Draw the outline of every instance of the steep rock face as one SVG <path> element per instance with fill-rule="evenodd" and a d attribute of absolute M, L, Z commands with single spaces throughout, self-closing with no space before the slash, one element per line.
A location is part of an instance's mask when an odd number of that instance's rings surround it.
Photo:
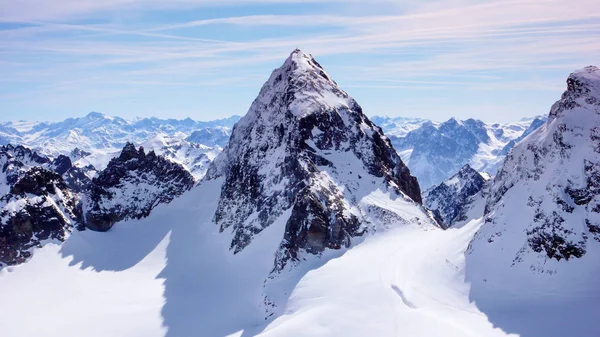
<path fill-rule="evenodd" d="M 69 188 L 75 192 L 79 193 L 88 190 L 91 183 L 91 179 L 86 175 L 86 169 L 74 166 L 69 156 L 60 155 L 54 159 L 49 166 L 50 169 L 62 176 Z"/>
<path fill-rule="evenodd" d="M 23 173 L 20 177 L 12 186 L 10 192 L 0 197 L 0 267 L 22 263 L 31 256 L 31 249 L 39 246 L 46 240 L 56 240 L 63 241 L 68 233 L 80 218 L 80 213 L 77 196 L 72 193 L 62 178 L 58 173 L 36 166 Z"/>
<path fill-rule="evenodd" d="M 194 185 L 194 177 L 180 165 L 157 155 L 151 150 L 147 155 L 143 148 L 136 149 L 133 144 L 127 143 L 118 157 L 112 159 L 105 170 L 101 171 L 93 180 L 85 203 L 85 226 L 93 230 L 105 231 L 111 228 L 116 222 L 127 219 L 140 218 L 148 216 L 153 208 L 162 203 L 168 203 L 188 190 Z"/>
<path fill-rule="evenodd" d="M 485 222 L 471 243 L 469 260 L 476 264 L 486 260 L 488 280 L 498 273 L 513 268 L 512 274 L 529 282 L 534 279 L 527 275 L 534 273 L 551 276 L 556 274 L 556 280 L 574 279 L 582 280 L 599 271 L 597 262 L 600 244 L 600 69 L 591 66 L 570 74 L 567 83 L 567 90 L 551 108 L 548 122 L 517 145 L 507 157 L 492 185 L 485 209 Z M 538 284 L 543 290 L 546 285 Z"/>
<path fill-rule="evenodd" d="M 467 164 L 457 173 L 439 185 L 432 188 L 425 193 L 424 204 L 430 209 L 439 212 L 445 226 L 449 227 L 458 221 L 463 221 L 467 219 L 466 211 L 468 211 L 474 196 L 481 192 L 485 185 L 486 181 L 485 177 L 473 169 Z"/>
<path fill-rule="evenodd" d="M 363 234 L 374 221 L 370 218 L 381 208 L 364 200 L 375 189 L 395 195 L 399 204 L 406 203 L 417 210 L 418 217 L 404 220 L 411 221 L 432 222 L 420 206 L 421 200 L 419 185 L 392 147 L 388 138 L 363 113 L 361 107 L 338 86 L 312 57 L 296 49 L 280 68 L 274 71 L 245 116 L 234 127 L 228 145 L 210 167 L 205 179 L 225 178 L 214 220 L 222 231 L 231 230 L 234 234 L 230 248 L 237 254 L 252 242 L 253 237 L 271 225 L 289 210 L 284 237 L 276 259 L 274 270 L 282 270 L 290 260 L 298 261 L 302 252 L 317 254 L 327 248 L 336 249 L 349 245 L 352 238 Z"/>

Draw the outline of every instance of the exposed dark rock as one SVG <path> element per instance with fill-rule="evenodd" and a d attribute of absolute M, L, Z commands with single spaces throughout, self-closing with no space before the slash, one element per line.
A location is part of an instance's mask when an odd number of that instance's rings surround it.
<path fill-rule="evenodd" d="M 0 251 L 0 266 L 19 264 L 31 256 L 30 250 L 34 247 L 39 247 L 44 240 L 53 239 L 63 241 L 68 233 L 79 220 L 81 216 L 79 211 L 77 198 L 71 192 L 59 174 L 40 167 L 33 167 L 28 171 L 12 186 L 11 191 L 0 198 Z"/>
<path fill-rule="evenodd" d="M 437 212 L 442 220 L 445 227 L 449 227 L 457 221 L 466 220 L 465 212 L 468 210 L 473 196 L 481 192 L 486 182 L 485 178 L 467 164 L 457 173 L 439 185 L 432 188 L 426 192 L 425 201 L 425 205 L 429 208 Z"/>
<path fill-rule="evenodd" d="M 179 164 L 170 161 L 161 156 L 157 156 L 152 150 L 147 155 L 143 148 L 136 149 L 132 143 L 127 143 L 118 157 L 111 159 L 106 169 L 99 173 L 92 181 L 86 203 L 85 226 L 93 230 L 100 231 L 107 231 L 118 221 L 129 219 L 138 219 L 148 216 L 154 207 L 162 203 L 168 203 L 188 190 L 194 185 L 194 177 Z"/>

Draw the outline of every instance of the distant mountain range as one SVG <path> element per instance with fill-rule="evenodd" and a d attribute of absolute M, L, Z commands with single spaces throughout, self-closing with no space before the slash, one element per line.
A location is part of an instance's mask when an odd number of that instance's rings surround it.
<path fill-rule="evenodd" d="M 189 118 L 181 120 L 172 119 L 142 118 L 128 120 L 118 117 L 113 117 L 97 112 L 91 112 L 83 117 L 75 118 L 69 118 L 60 122 L 8 122 L 0 125 L 0 145 L 5 145 L 9 143 L 23 145 L 41 153 L 52 157 L 62 154 L 67 155 L 76 148 L 90 153 L 101 152 L 105 153 L 119 151 L 128 141 L 139 145 L 157 136 L 184 139 L 194 134 L 188 141 L 199 144 L 207 144 L 211 146 L 223 146 L 226 142 L 223 135 L 228 136 L 234 124 L 239 120 L 241 116 L 232 116 L 228 118 L 204 122 L 193 120 Z"/>
<path fill-rule="evenodd" d="M 241 116 L 234 116 L 224 119 L 200 122 L 188 118 L 183 120 L 150 118 L 128 120 L 118 117 L 112 117 L 92 111 L 84 117 L 67 119 L 57 123 L 37 122 L 8 122 L 0 125 L 0 144 L 14 144 L 23 145 L 51 158 L 61 154 L 70 156 L 76 166 L 92 165 L 99 170 L 103 169 L 111 158 L 116 157 L 127 141 L 165 156 L 187 168 L 199 180 L 206 172 L 207 166 L 226 145 L 233 127 Z M 542 116 L 521 119 L 516 122 L 500 124 L 488 124 L 479 120 L 470 119 L 462 121 L 453 118 L 441 123 L 419 118 L 374 116 L 370 119 L 384 131 L 403 160 L 418 179 L 423 190 L 440 183 L 459 170 L 463 165 L 468 164 L 475 170 L 493 175 L 508 152 L 517 142 L 543 124 L 547 118 Z"/>
<path fill-rule="evenodd" d="M 524 137 L 539 127 L 548 119 L 544 115 L 530 118 L 524 118 L 516 122 L 500 124 L 488 124 L 480 120 L 470 119 L 460 121 L 452 118 L 445 122 L 439 123 L 422 119 L 404 118 L 374 117 L 379 123 L 404 161 L 418 179 L 420 185 L 423 190 L 440 183 L 455 173 L 466 164 L 470 165 L 473 169 L 494 175 L 505 156 L 514 145 Z"/>

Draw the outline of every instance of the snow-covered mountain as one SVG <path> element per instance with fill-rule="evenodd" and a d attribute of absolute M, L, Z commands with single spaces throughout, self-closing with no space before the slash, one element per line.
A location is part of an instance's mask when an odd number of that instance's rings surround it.
<path fill-rule="evenodd" d="M 88 176 L 89 172 L 72 164 L 69 156 L 61 155 L 52 160 L 23 146 L 0 146 L 0 249 L 0 268 L 6 265 L 13 265 L 25 262 L 32 254 L 31 250 L 35 247 L 40 247 L 49 240 L 64 241 L 77 223 L 81 231 L 84 226 L 96 230 L 106 231 L 117 221 L 148 216 L 153 208 L 162 203 L 168 203 L 191 188 L 195 182 L 193 176 L 182 166 L 151 151 L 146 154 L 143 148 L 137 149 L 128 142 L 118 156 L 110 160 L 108 165 L 91 180 Z"/>
<path fill-rule="evenodd" d="M 391 139 L 394 146 L 418 179 L 421 186 L 425 189 L 440 183 L 448 178 L 466 164 L 478 171 L 494 174 L 506 154 L 526 133 L 530 133 L 538 127 L 545 121 L 545 117 L 536 117 L 534 118 L 526 118 L 518 122 L 503 124 L 487 124 L 479 120 L 471 119 L 460 121 L 453 118 L 443 123 L 425 122 L 419 127 L 409 132 L 403 137 L 392 136 Z"/>
<path fill-rule="evenodd" d="M 89 191 L 86 195 L 84 206 L 84 223 L 86 227 L 99 231 L 107 231 L 117 222 L 128 219 L 138 219 L 148 216 L 155 207 L 162 203 L 168 203 L 190 189 L 194 184 L 194 178 L 184 167 L 150 151 L 146 154 L 143 147 L 136 149 L 132 143 L 127 143 L 117 158 L 112 158 L 106 168 L 93 178 Z"/>
<path fill-rule="evenodd" d="M 191 142 L 175 137 L 168 137 L 162 134 L 159 134 L 137 145 L 149 151 L 151 151 L 175 163 L 182 165 L 191 174 L 197 182 L 205 175 L 210 163 L 223 149 L 219 146 L 208 146 Z M 77 167 L 88 170 L 90 178 L 94 177 L 97 171 L 104 170 L 108 165 L 110 160 L 120 155 L 121 150 L 110 152 L 99 151 L 82 157 L 73 164 Z M 90 171 L 90 167 L 95 170 Z"/>
<path fill-rule="evenodd" d="M 222 127 L 214 127 L 212 128 L 207 128 L 195 131 L 190 134 L 185 140 L 192 143 L 215 147 L 218 146 L 223 147 L 228 142 L 230 135 L 230 128 Z"/>
<path fill-rule="evenodd" d="M 116 157 L 128 141 L 160 154 L 184 166 L 199 180 L 205 175 L 208 164 L 227 143 L 233 126 L 241 118 L 237 116 L 219 120 L 199 122 L 190 119 L 180 120 L 151 118 L 128 120 L 93 112 L 81 118 L 70 118 L 59 123 L 8 122 L 0 125 L 0 143 L 24 145 L 52 158 L 61 154 L 69 156 L 76 167 L 86 168 L 92 178 L 95 173 L 87 168 L 91 164 L 97 171 L 105 168 L 111 158 Z M 427 188 L 440 183 L 467 163 L 479 171 L 495 174 L 499 164 L 514 144 L 545 122 L 546 117 L 526 118 L 514 123 L 489 124 L 476 120 L 458 121 L 454 119 L 441 123 L 418 118 L 373 116 L 372 121 L 383 129 L 403 160 L 419 180 L 421 186 Z"/>
<path fill-rule="evenodd" d="M 231 248 L 234 253 L 239 253 L 252 243 L 254 237 L 277 222 L 285 225 L 285 234 L 276 255 L 273 272 L 281 272 L 291 261 L 293 266 L 305 259 L 307 254 L 320 254 L 327 249 L 338 249 L 350 246 L 355 238 L 391 222 L 416 222 L 432 226 L 433 222 L 420 206 L 421 198 L 419 185 L 392 147 L 387 137 L 363 113 L 361 107 L 338 86 L 312 57 L 297 50 L 291 54 L 282 67 L 274 71 L 245 116 L 237 123 L 227 146 L 210 167 L 205 180 L 224 179 L 214 221 L 221 231 L 234 232 Z M 405 207 L 412 215 L 385 207 L 371 199 L 374 193 L 381 198 L 394 198 L 399 206 Z"/>
<path fill-rule="evenodd" d="M 529 135 L 513 148 L 493 181 L 486 204 L 483 224 L 472 241 L 467 258 L 467 276 L 473 284 L 472 293 L 485 308 L 500 298 L 505 308 L 518 307 L 549 312 L 544 329 L 558 333 L 580 336 L 594 336 L 599 332 L 597 320 L 600 309 L 597 305 L 599 298 L 600 260 L 600 69 L 590 66 L 571 74 L 567 81 L 567 89 L 559 100 L 552 106 L 547 123 Z M 565 320 L 573 319 L 573 324 L 566 324 Z M 524 297 L 516 302 L 517 294 Z"/>
<path fill-rule="evenodd" d="M 409 132 L 415 130 L 419 128 L 424 124 L 429 123 L 438 124 L 427 119 L 406 117 L 371 116 L 371 121 L 383 129 L 385 133 L 390 139 L 401 138 L 405 137 Z"/>
<path fill-rule="evenodd" d="M 118 117 L 112 117 L 96 112 L 92 112 L 81 118 L 70 118 L 60 122 L 51 123 L 47 122 L 34 123 L 16 122 L 7 122 L 0 126 L 0 143 L 21 144 L 53 158 L 60 154 L 69 155 L 75 149 L 91 153 L 106 153 L 117 152 L 128 142 L 140 144 L 159 135 L 184 139 L 195 132 L 214 134 L 228 133 L 235 123 L 239 120 L 240 116 L 234 116 L 224 119 L 205 122 L 195 121 L 189 118 L 183 120 L 148 118 L 128 120 Z M 224 146 L 227 139 L 215 137 L 211 139 L 205 138 L 198 141 L 205 140 L 212 142 L 208 146 Z M 80 158 L 71 158 L 77 160 Z"/>
<path fill-rule="evenodd" d="M 439 185 L 433 187 L 424 193 L 424 204 L 430 209 L 438 212 L 443 223 L 446 227 L 450 227 L 457 222 L 469 220 L 469 212 L 475 201 L 481 197 L 480 194 L 486 184 L 487 178 L 466 164 L 454 175 Z"/>

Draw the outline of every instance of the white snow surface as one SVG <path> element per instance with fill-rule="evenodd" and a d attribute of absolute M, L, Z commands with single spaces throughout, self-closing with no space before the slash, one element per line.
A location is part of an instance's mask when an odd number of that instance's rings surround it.
<path fill-rule="evenodd" d="M 463 230 L 443 231 L 430 225 L 402 224 L 378 232 L 346 252 L 328 250 L 323 256 L 308 260 L 301 268 L 280 276 L 277 281 L 292 291 L 280 297 L 290 297 L 283 315 L 266 321 L 261 306 L 266 278 L 269 273 L 285 224 L 279 220 L 258 235 L 252 245 L 234 256 L 229 249 L 231 237 L 211 222 L 222 180 L 206 181 L 171 204 L 158 206 L 149 218 L 120 223 L 107 233 L 87 231 L 73 233 L 62 246 L 48 244 L 36 251 L 30 262 L 0 271 L 0 314 L 4 336 L 16 337 L 38 335 L 42 330 L 44 336 L 110 336 L 115 337 L 192 336 L 395 336 L 400 333 L 413 336 L 429 336 L 442 333 L 446 336 L 506 336 L 499 330 L 494 328 L 468 299 L 468 285 L 463 282 L 464 259 L 462 254 L 476 227 L 468 226 Z M 404 210 L 402 205 L 380 194 L 369 195 L 370 202 L 378 202 Z"/>
<path fill-rule="evenodd" d="M 473 221 L 458 229 L 442 230 L 436 227 L 413 224 L 398 224 L 369 236 L 346 252 L 328 250 L 320 257 L 313 257 L 299 268 L 281 275 L 273 288 L 291 290 L 279 296 L 289 299 L 281 315 L 265 320 L 261 304 L 265 290 L 265 279 L 272 267 L 273 257 L 284 229 L 284 222 L 278 221 L 257 236 L 254 243 L 235 256 L 229 249 L 231 237 L 211 222 L 222 180 L 205 182 L 171 204 L 158 206 L 149 218 L 120 223 L 107 233 L 87 231 L 73 233 L 62 246 L 48 244 L 36 251 L 30 262 L 0 271 L 0 295 L 3 300 L 0 308 L 3 336 L 26 337 L 43 334 L 48 337 L 112 337 L 263 336 L 267 337 L 334 336 L 458 336 L 510 336 L 486 316 L 470 298 L 469 284 L 464 281 L 465 266 L 464 251 L 481 222 Z M 549 297 L 534 308 L 495 308 L 504 314 L 503 321 L 527 325 L 529 315 L 548 314 L 547 320 L 557 319 L 553 297 Z M 560 336 L 537 321 L 531 321 L 537 332 L 522 336 L 531 337 Z M 371 201 L 402 208 L 403 206 L 379 194 L 369 196 Z M 572 314 L 561 320 L 566 330 L 582 320 L 569 321 Z"/>

